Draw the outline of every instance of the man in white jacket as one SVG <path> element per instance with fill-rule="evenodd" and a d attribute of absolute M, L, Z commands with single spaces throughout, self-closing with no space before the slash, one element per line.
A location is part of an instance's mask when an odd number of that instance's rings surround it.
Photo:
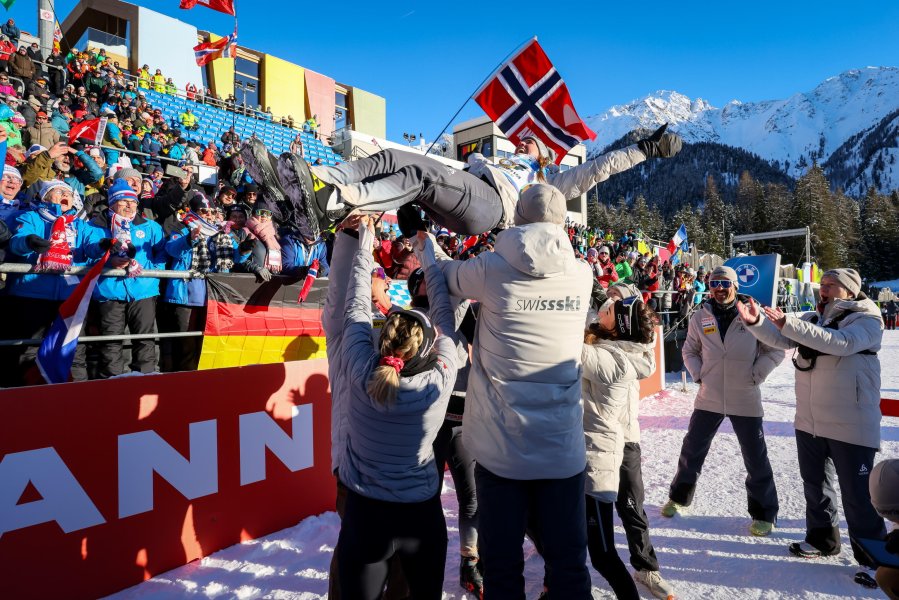
<path fill-rule="evenodd" d="M 693 379 L 700 387 L 678 462 L 678 468 L 669 490 L 669 500 L 662 508 L 662 516 L 672 517 L 691 504 L 700 472 L 717 430 L 725 417 L 729 418 L 738 441 L 748 476 L 746 480 L 749 513 L 752 519 L 750 533 L 757 536 L 768 536 L 773 528 L 778 512 L 778 500 L 773 474 L 768 457 L 762 424 L 763 412 L 759 387 L 771 372 L 784 358 L 783 352 L 757 340 L 737 317 L 737 298 L 738 280 L 735 270 L 721 265 L 711 272 L 709 284 L 712 296 L 691 317 L 683 350 L 684 362 Z"/>
<path fill-rule="evenodd" d="M 551 185 L 537 184 L 525 189 L 515 209 L 515 226 L 500 233 L 494 250 L 467 261 L 454 261 L 442 253 L 437 254 L 451 294 L 481 302 L 473 347 L 463 431 L 464 442 L 477 461 L 476 476 L 480 520 L 479 535 L 486 599 L 518 598 L 524 595 L 522 544 L 529 516 L 539 530 L 549 574 L 548 587 L 556 597 L 577 600 L 590 598 L 590 579 L 586 564 L 584 473 L 586 463 L 581 396 L 581 352 L 584 324 L 590 300 L 591 276 L 588 264 L 577 261 L 563 227 L 566 215 L 565 197 Z"/>

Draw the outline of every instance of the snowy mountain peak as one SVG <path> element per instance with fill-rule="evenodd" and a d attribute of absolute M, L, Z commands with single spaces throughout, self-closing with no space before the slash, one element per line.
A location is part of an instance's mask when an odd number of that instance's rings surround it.
<path fill-rule="evenodd" d="M 603 113 L 586 118 L 588 124 L 598 135 L 588 150 L 599 151 L 636 128 L 652 129 L 666 122 L 688 142 L 711 141 L 745 149 L 771 161 L 777 161 L 792 176 L 800 176 L 812 161 L 823 162 L 852 135 L 874 126 L 889 113 L 899 108 L 899 67 L 867 67 L 847 71 L 827 79 L 808 92 L 797 93 L 785 99 L 754 102 L 731 101 L 722 108 L 717 108 L 701 98 L 692 99 L 675 91 L 662 90 L 625 104 L 614 106 Z"/>

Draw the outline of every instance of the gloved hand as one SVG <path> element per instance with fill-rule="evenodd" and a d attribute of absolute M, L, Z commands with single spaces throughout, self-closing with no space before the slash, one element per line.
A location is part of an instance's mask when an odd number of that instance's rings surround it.
<path fill-rule="evenodd" d="M 249 238 L 239 243 L 238 249 L 241 254 L 245 254 L 251 252 L 255 244 L 255 239 Z"/>
<path fill-rule="evenodd" d="M 114 254 L 118 254 L 122 250 L 122 246 L 120 241 L 116 239 L 112 238 L 103 238 L 98 244 L 99 246 L 104 252 L 108 250 Z"/>
<path fill-rule="evenodd" d="M 418 207 L 412 204 L 405 204 L 397 210 L 397 223 L 403 236 L 407 238 L 414 238 L 417 231 L 427 231 L 427 225 L 421 217 L 420 210 Z"/>
<path fill-rule="evenodd" d="M 44 254 L 51 248 L 51 242 L 34 234 L 31 234 L 26 237 L 26 245 L 33 251 L 39 254 Z"/>
<path fill-rule="evenodd" d="M 270 270 L 264 267 L 262 267 L 254 271 L 256 277 L 257 283 L 268 282 L 272 279 L 272 274 Z"/>
<path fill-rule="evenodd" d="M 675 156 L 682 149 L 683 141 L 677 134 L 665 133 L 668 125 L 667 123 L 659 128 L 650 136 L 637 142 L 639 149 L 644 153 L 647 158 L 669 158 Z"/>
<path fill-rule="evenodd" d="M 131 259 L 135 259 L 137 249 L 136 248 L 133 244 L 129 242 L 125 248 L 126 255 Z"/>

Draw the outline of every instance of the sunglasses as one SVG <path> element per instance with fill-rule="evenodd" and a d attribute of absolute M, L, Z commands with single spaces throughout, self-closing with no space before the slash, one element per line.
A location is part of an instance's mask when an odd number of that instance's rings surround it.
<path fill-rule="evenodd" d="M 733 282 L 729 280 L 709 280 L 709 287 L 713 289 L 721 288 L 722 289 L 729 289 L 733 286 Z"/>

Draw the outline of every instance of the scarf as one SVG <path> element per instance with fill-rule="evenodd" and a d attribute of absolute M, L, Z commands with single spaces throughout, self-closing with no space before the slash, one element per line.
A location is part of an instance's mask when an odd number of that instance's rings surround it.
<path fill-rule="evenodd" d="M 216 249 L 216 261 L 217 271 L 222 272 L 229 272 L 233 269 L 234 263 L 235 246 L 237 238 L 231 231 L 231 226 L 233 225 L 230 221 L 226 222 L 221 232 L 215 235 L 213 239 Z"/>
<path fill-rule="evenodd" d="M 188 211 L 183 217 L 182 222 L 189 230 L 200 229 L 200 236 L 196 244 L 193 244 L 190 270 L 201 273 L 208 273 L 212 267 L 212 259 L 207 241 L 209 237 L 218 235 L 219 230 L 192 211 Z"/>
<path fill-rule="evenodd" d="M 266 252 L 265 267 L 273 273 L 280 273 L 282 269 L 281 247 L 277 239 L 272 221 L 260 221 L 253 217 L 248 220 L 247 225 L 249 229 L 266 247 Z"/>
<path fill-rule="evenodd" d="M 61 214 L 61 207 L 55 204 L 49 205 L 42 204 L 37 207 L 37 212 L 45 222 L 51 224 L 50 240 L 52 245 L 47 252 L 38 256 L 35 272 L 66 271 L 72 267 L 72 254 L 71 250 L 75 244 L 77 233 L 73 225 L 76 216 Z"/>
<path fill-rule="evenodd" d="M 131 235 L 131 229 L 133 218 L 129 218 L 119 215 L 111 210 L 108 211 L 111 234 L 112 238 L 120 242 L 122 247 L 116 256 L 124 258 L 128 257 L 128 246 L 133 246 Z M 128 264 L 125 268 L 127 273 L 127 277 L 132 278 L 136 277 L 142 273 L 142 268 L 135 258 L 131 258 Z"/>

